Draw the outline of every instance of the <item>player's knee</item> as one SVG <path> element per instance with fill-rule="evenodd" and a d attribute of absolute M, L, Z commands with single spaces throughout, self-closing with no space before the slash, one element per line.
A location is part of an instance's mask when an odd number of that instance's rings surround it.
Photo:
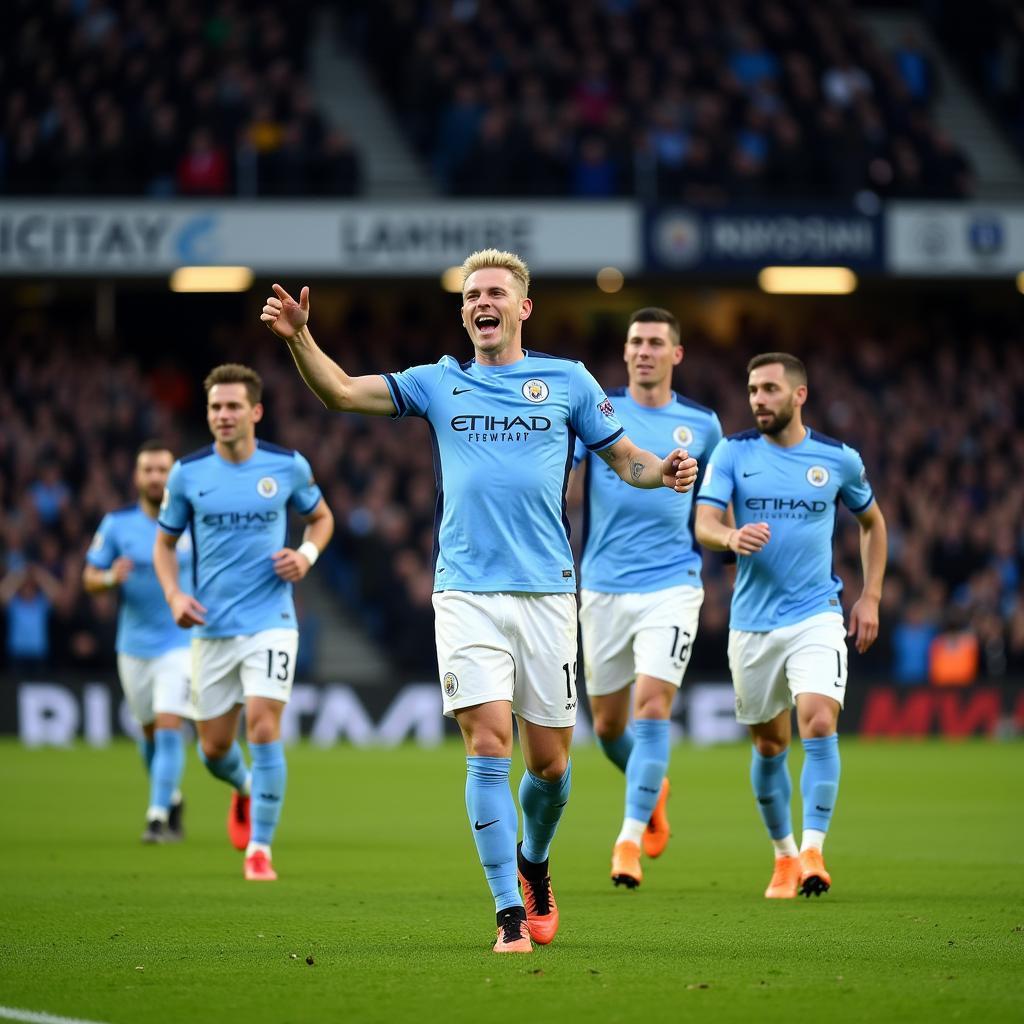
<path fill-rule="evenodd" d="M 597 713 L 594 718 L 593 727 L 595 735 L 603 742 L 615 742 L 623 733 L 627 724 L 614 715 Z"/>
<path fill-rule="evenodd" d="M 264 744 L 276 741 L 279 737 L 279 729 L 277 721 L 271 716 L 254 718 L 250 721 L 247 731 L 247 738 L 249 743 Z"/>
<path fill-rule="evenodd" d="M 202 738 L 199 744 L 202 755 L 207 762 L 220 760 L 228 754 L 232 746 L 232 740 L 225 741 L 218 738 L 210 737 Z"/>
<path fill-rule="evenodd" d="M 529 769 L 532 775 L 548 782 L 559 782 L 565 774 L 568 764 L 568 755 L 560 755 L 545 763 L 529 765 Z"/>
<path fill-rule="evenodd" d="M 829 711 L 821 710 L 814 713 L 806 720 L 801 723 L 801 737 L 807 739 L 822 738 L 832 735 L 836 730 L 836 723 L 835 718 Z"/>
<path fill-rule="evenodd" d="M 758 752 L 763 757 L 770 758 L 775 757 L 784 752 L 787 748 L 789 744 L 776 737 L 759 736 L 754 738 L 754 745 Z"/>

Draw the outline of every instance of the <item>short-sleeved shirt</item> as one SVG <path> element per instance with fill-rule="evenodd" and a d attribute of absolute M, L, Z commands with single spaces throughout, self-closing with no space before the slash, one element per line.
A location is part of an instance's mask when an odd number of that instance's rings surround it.
<path fill-rule="evenodd" d="M 254 454 L 242 464 L 223 460 L 212 444 L 176 462 L 171 471 L 159 517 L 159 528 L 174 537 L 190 529 L 194 554 L 194 596 L 207 609 L 205 625 L 194 627 L 199 637 L 247 636 L 270 628 L 297 628 L 291 585 L 276 575 L 271 555 L 286 546 L 289 507 L 304 515 L 311 514 L 322 498 L 307 460 L 298 452 L 259 440 Z"/>
<path fill-rule="evenodd" d="M 100 523 L 87 556 L 87 563 L 101 570 L 109 569 L 118 557 L 128 557 L 134 568 L 121 586 L 116 645 L 118 652 L 145 659 L 157 657 L 171 650 L 190 645 L 190 631 L 176 626 L 153 566 L 153 553 L 157 532 L 157 522 L 146 514 L 140 505 L 136 504 L 107 514 Z M 179 539 L 177 550 L 182 591 L 192 592 L 192 557 L 191 536 L 186 534 Z"/>
<path fill-rule="evenodd" d="M 714 450 L 700 486 L 697 503 L 726 508 L 731 501 L 738 526 L 764 521 L 771 527 L 771 539 L 759 553 L 739 558 L 730 619 L 731 628 L 761 633 L 794 624 L 827 610 L 841 614 L 841 582 L 833 571 L 832 542 L 839 500 L 855 514 L 867 510 L 874 500 L 859 453 L 841 442 L 808 428 L 804 440 L 788 449 L 769 442 L 755 429 L 725 438 Z"/>
<path fill-rule="evenodd" d="M 695 546 L 692 526 L 693 490 L 682 495 L 662 488 L 648 493 L 627 485 L 602 459 L 590 454 L 578 440 L 573 462 L 587 462 L 584 489 L 584 537 L 580 570 L 582 587 L 604 593 L 644 593 L 681 585 L 701 587 L 701 553 Z M 654 408 L 636 403 L 624 387 L 609 392 L 618 416 L 630 439 L 639 446 L 663 457 L 677 447 L 682 447 L 703 466 L 723 435 L 719 419 L 712 410 L 675 393 L 667 404 Z"/>
<path fill-rule="evenodd" d="M 615 443 L 624 434 L 610 400 L 582 363 L 529 351 L 517 362 L 499 366 L 481 365 L 474 360 L 461 364 L 451 356 L 398 373 L 384 375 L 399 416 L 413 415 L 425 418 L 430 426 L 438 494 L 435 527 L 434 590 L 439 591 L 557 593 L 575 591 L 577 584 L 565 506 L 565 492 L 577 436 L 589 451 L 599 451 Z"/>

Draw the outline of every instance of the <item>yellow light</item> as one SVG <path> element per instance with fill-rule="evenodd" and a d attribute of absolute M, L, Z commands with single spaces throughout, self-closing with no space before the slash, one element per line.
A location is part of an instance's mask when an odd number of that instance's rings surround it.
<path fill-rule="evenodd" d="M 1018 292 L 1024 293 L 1024 270 L 1017 275 L 1016 281 Z"/>
<path fill-rule="evenodd" d="M 856 274 L 847 267 L 797 267 L 775 266 L 762 268 L 758 276 L 758 283 L 762 290 L 771 294 L 832 294 L 836 295 L 849 294 L 856 290 L 858 283 Z"/>
<path fill-rule="evenodd" d="M 598 272 L 596 276 L 596 282 L 599 289 L 605 293 L 612 294 L 619 292 L 622 288 L 624 283 L 624 277 L 621 271 L 614 267 L 603 267 Z"/>
<path fill-rule="evenodd" d="M 170 289 L 175 292 L 245 292 L 251 287 L 253 280 L 253 272 L 249 267 L 235 266 L 186 266 L 175 269 L 170 278 Z"/>
<path fill-rule="evenodd" d="M 441 276 L 441 287 L 447 292 L 455 294 L 461 294 L 462 290 L 462 266 L 453 266 L 446 269 Z"/>

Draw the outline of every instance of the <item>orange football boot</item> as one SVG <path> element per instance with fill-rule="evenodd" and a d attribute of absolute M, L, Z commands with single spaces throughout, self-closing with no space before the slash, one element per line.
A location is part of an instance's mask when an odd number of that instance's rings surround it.
<path fill-rule="evenodd" d="M 278 877 L 272 866 L 270 859 L 263 850 L 257 850 L 250 856 L 245 858 L 244 867 L 244 878 L 249 881 L 275 881 Z"/>
<path fill-rule="evenodd" d="M 559 927 L 559 911 L 552 891 L 550 875 L 545 872 L 540 878 L 532 871 L 533 877 L 526 873 L 532 865 L 525 861 L 521 852 L 522 842 L 517 847 L 517 864 L 519 881 L 522 888 L 530 937 L 539 944 L 549 944 L 554 937 Z"/>
<path fill-rule="evenodd" d="M 513 907 L 500 912 L 497 930 L 497 938 L 492 950 L 496 953 L 531 953 L 533 949 L 530 930 L 523 908 Z"/>
<path fill-rule="evenodd" d="M 821 851 L 817 849 L 812 848 L 801 851 L 799 856 L 800 868 L 800 893 L 808 898 L 812 895 L 820 895 L 830 890 L 831 879 L 829 874 L 825 868 Z"/>
<path fill-rule="evenodd" d="M 236 789 L 232 794 L 227 821 L 227 833 L 232 844 L 238 851 L 245 851 L 251 839 L 250 796 L 240 794 Z"/>
<path fill-rule="evenodd" d="M 777 856 L 775 860 L 775 867 L 769 884 L 764 894 L 767 899 L 788 899 L 797 897 L 800 881 L 801 867 L 800 858 L 796 856 Z"/>
<path fill-rule="evenodd" d="M 662 783 L 658 799 L 642 838 L 643 851 L 649 858 L 657 858 L 662 854 L 668 843 L 671 834 L 669 822 L 667 816 L 667 802 L 670 792 L 669 779 L 665 777 Z"/>
<path fill-rule="evenodd" d="M 634 889 L 640 885 L 643 877 L 640 861 L 640 848 L 637 844 L 624 840 L 615 844 L 613 851 L 611 874 L 611 879 L 616 886 L 623 885 L 630 889 Z"/>

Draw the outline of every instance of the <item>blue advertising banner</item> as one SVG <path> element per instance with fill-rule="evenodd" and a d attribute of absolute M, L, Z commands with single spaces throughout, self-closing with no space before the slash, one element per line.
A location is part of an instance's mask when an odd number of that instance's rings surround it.
<path fill-rule="evenodd" d="M 649 272 L 755 271 L 767 265 L 844 266 L 857 270 L 882 270 L 884 254 L 883 218 L 844 207 L 755 208 L 729 208 L 708 211 L 685 207 L 663 207 L 648 209 L 645 220 L 645 255 Z"/>

